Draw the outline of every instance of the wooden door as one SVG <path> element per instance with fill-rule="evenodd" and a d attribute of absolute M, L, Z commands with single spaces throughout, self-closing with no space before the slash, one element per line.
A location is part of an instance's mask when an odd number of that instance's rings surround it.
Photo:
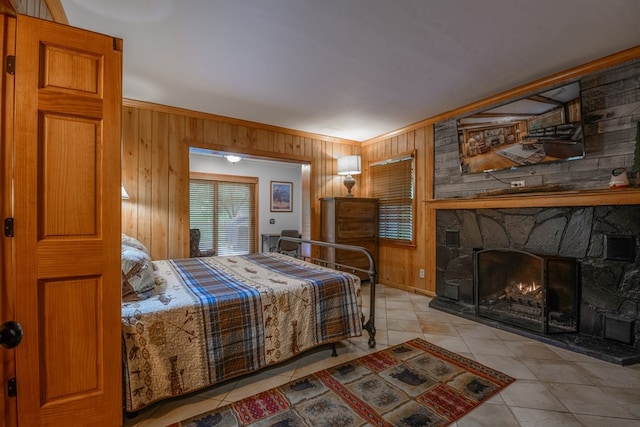
<path fill-rule="evenodd" d="M 11 75 L 3 70 L 0 77 L 1 98 L 0 113 L 1 132 L 0 137 L 0 197 L 1 219 L 13 217 L 11 184 L 12 178 L 12 157 L 14 94 L 13 79 Z M 2 324 L 15 318 L 14 305 L 15 300 L 13 292 L 15 288 L 12 284 L 13 271 L 12 258 L 12 238 L 3 237 L 0 246 L 0 323 Z M 8 395 L 7 381 L 15 376 L 15 349 L 0 348 L 0 358 L 2 365 L 0 372 L 0 414 L 0 427 L 16 426 L 16 399 Z M 2 19 L 0 53 L 0 58 L 6 58 L 15 54 L 15 33 L 16 21 L 14 17 L 0 15 Z"/>
<path fill-rule="evenodd" d="M 17 20 L 15 85 L 14 196 L 15 236 L 13 240 L 13 257 L 15 276 L 15 314 L 24 331 L 22 342 L 15 350 L 18 426 L 49 426 L 120 425 L 122 420 L 120 304 L 120 144 L 121 122 L 121 40 L 67 26 L 20 15 Z"/>

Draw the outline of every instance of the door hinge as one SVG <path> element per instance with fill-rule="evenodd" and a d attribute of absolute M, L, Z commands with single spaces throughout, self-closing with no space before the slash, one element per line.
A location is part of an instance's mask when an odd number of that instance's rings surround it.
<path fill-rule="evenodd" d="M 8 397 L 16 397 L 17 395 L 17 382 L 16 378 L 10 378 L 7 383 L 7 393 Z"/>
<path fill-rule="evenodd" d="M 6 61 L 6 72 L 11 75 L 15 75 L 15 59 L 16 59 L 14 55 L 8 55 Z"/>
<path fill-rule="evenodd" d="M 5 218 L 4 223 L 4 235 L 7 237 L 14 237 L 14 218 Z"/>

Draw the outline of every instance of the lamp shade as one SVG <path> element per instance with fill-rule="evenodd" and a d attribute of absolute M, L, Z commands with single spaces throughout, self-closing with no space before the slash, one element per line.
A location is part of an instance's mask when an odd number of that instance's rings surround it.
<path fill-rule="evenodd" d="M 359 155 L 349 155 L 337 158 L 337 163 L 338 175 L 355 175 L 361 173 L 361 159 Z"/>
<path fill-rule="evenodd" d="M 130 197 L 127 192 L 124 186 L 124 184 L 121 184 L 121 198 L 124 199 L 130 199 Z"/>

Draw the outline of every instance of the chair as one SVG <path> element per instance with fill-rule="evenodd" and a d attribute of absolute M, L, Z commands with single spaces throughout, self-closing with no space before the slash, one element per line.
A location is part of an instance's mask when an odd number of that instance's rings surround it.
<path fill-rule="evenodd" d="M 278 242 L 278 252 L 288 255 L 297 256 L 299 248 L 299 242 L 293 242 L 280 239 Z M 298 230 L 282 230 L 280 234 L 281 237 L 290 237 L 299 238 L 299 234 Z"/>
<path fill-rule="evenodd" d="M 211 256 L 215 255 L 215 250 L 211 249 L 206 251 L 200 251 L 199 245 L 201 237 L 201 233 L 199 229 L 190 229 L 190 257 L 202 257 Z"/>

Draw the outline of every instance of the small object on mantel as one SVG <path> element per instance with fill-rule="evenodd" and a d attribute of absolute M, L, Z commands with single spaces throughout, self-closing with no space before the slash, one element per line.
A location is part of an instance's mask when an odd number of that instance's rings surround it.
<path fill-rule="evenodd" d="M 543 185 L 534 186 L 518 187 L 514 187 L 510 188 L 493 190 L 481 193 L 474 194 L 474 198 L 488 197 L 492 197 L 505 195 L 524 194 L 528 193 L 549 192 L 554 192 L 561 191 L 561 186 L 557 184 L 547 184 Z"/>
<path fill-rule="evenodd" d="M 609 184 L 609 188 L 612 189 L 625 188 L 629 187 L 629 183 L 626 168 L 622 167 L 612 169 L 611 176 Z"/>

